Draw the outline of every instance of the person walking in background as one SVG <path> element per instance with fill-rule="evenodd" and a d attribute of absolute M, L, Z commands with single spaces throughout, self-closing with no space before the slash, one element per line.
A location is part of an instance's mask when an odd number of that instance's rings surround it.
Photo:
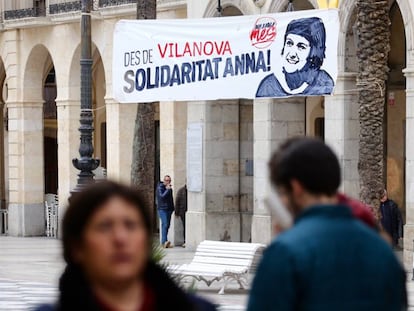
<path fill-rule="evenodd" d="M 265 252 L 254 279 L 248 303 L 248 311 L 265 311 L 269 310 L 286 311 L 316 310 L 321 311 L 359 311 L 374 310 L 378 311 L 407 310 L 407 298 L 405 280 L 405 272 L 389 245 L 376 232 L 353 216 L 350 207 L 338 203 L 337 193 L 341 180 L 339 162 L 332 150 L 320 140 L 306 138 L 296 139 L 286 142 L 272 157 L 269 164 L 271 182 L 277 191 L 281 201 L 288 209 L 294 220 L 293 226 L 279 235 L 272 242 Z"/>
<path fill-rule="evenodd" d="M 185 220 L 187 209 L 187 186 L 185 185 L 179 189 L 176 196 L 175 209 L 175 215 L 181 219 L 183 227 L 183 233 L 184 241 L 182 246 L 185 247 L 185 242 L 186 236 L 185 232 L 186 232 L 185 224 L 186 224 Z"/>
<path fill-rule="evenodd" d="M 106 181 L 90 186 L 82 192 L 73 194 L 62 224 L 63 255 L 67 265 L 60 279 L 60 294 L 56 305 L 46 305 L 38 307 L 35 311 L 66 311 L 85 310 L 106 311 L 110 310 L 159 311 L 176 310 L 199 311 L 215 311 L 215 307 L 206 301 L 186 293 L 180 289 L 164 270 L 151 260 L 152 238 L 151 218 L 149 213 L 150 209 L 143 200 L 141 194 L 134 189 L 111 182 Z"/>
<path fill-rule="evenodd" d="M 170 225 L 171 220 L 171 216 L 174 211 L 174 204 L 172 187 L 171 182 L 171 178 L 169 175 L 165 175 L 164 180 L 159 183 L 157 190 L 157 205 L 159 216 L 161 220 L 161 243 L 165 249 L 171 247 L 171 243 L 168 239 L 168 232 Z"/>
<path fill-rule="evenodd" d="M 399 209 L 397 204 L 392 200 L 388 198 L 387 191 L 384 189 L 379 192 L 380 200 L 381 224 L 384 230 L 389 234 L 392 239 L 393 246 L 397 246 L 399 240 L 402 236 L 402 231 L 403 223 L 401 213 Z"/>

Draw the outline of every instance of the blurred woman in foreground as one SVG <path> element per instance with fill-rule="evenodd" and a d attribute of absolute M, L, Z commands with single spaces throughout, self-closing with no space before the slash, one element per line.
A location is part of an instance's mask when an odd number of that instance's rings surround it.
<path fill-rule="evenodd" d="M 91 186 L 81 193 L 74 194 L 64 218 L 62 231 L 64 258 L 68 264 L 60 280 L 60 296 L 58 302 L 55 306 L 42 306 L 37 311 L 56 310 L 72 310 L 135 311 L 170 310 L 191 310 L 209 311 L 215 310 L 214 306 L 198 298 L 188 295 L 178 287 L 174 283 L 164 270 L 151 261 L 152 238 L 151 221 L 149 210 L 139 193 L 131 188 L 111 182 L 103 182 Z"/>

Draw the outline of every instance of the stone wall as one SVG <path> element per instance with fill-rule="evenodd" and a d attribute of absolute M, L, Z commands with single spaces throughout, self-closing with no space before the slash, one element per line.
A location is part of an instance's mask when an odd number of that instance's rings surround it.
<path fill-rule="evenodd" d="M 251 226 L 253 211 L 253 178 L 252 172 L 254 175 L 253 164 L 254 161 L 253 156 L 253 101 L 247 100 L 240 100 L 240 135 L 239 133 L 240 141 L 240 155 L 239 153 L 240 161 L 240 167 L 239 171 L 240 177 L 240 191 L 239 189 L 240 197 L 239 208 L 241 215 L 241 241 L 246 242 L 251 241 Z"/>

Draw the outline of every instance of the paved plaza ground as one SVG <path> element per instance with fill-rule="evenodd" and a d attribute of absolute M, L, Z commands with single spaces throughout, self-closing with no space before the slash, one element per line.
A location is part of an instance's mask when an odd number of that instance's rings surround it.
<path fill-rule="evenodd" d="M 19 238 L 0 236 L 0 311 L 7 310 L 29 310 L 35 305 L 46 302 L 53 302 L 56 298 L 58 293 L 57 288 L 58 280 L 64 266 L 63 260 L 61 256 L 60 240 L 45 238 Z M 230 284 L 225 295 L 217 295 L 220 287 L 217 283 L 208 288 L 202 283 L 197 283 L 196 288 L 198 294 L 220 305 L 222 310 L 244 310 L 249 292 L 245 290 L 239 290 L 237 284 Z M 191 261 L 194 253 L 181 247 L 166 250 L 165 263 L 176 264 L 187 263 Z M 414 283 L 408 275 L 408 287 L 410 302 L 410 310 L 414 311 Z"/>
<path fill-rule="evenodd" d="M 29 310 L 35 305 L 45 302 L 53 302 L 57 296 L 57 286 L 59 277 L 64 267 L 64 263 L 61 254 L 61 248 L 59 240 L 48 238 L 20 238 L 0 236 L 0 311 L 7 310 Z M 203 283 L 197 283 L 196 286 L 197 293 L 222 306 L 222 310 L 244 310 L 247 299 L 247 290 L 239 290 L 237 284 L 229 284 L 229 288 L 224 295 L 217 295 L 220 288 L 218 283 L 212 284 L 210 288 L 206 287 Z M 171 249 L 166 249 L 166 253 L 165 262 L 171 264 L 179 264 L 191 262 L 194 253 L 181 247 L 176 247 Z"/>

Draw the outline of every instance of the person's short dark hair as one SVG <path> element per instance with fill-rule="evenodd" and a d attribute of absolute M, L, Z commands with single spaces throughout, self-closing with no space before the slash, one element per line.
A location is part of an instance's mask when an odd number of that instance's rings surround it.
<path fill-rule="evenodd" d="M 104 181 L 90 185 L 81 192 L 73 194 L 69 201 L 69 205 L 64 216 L 62 224 L 62 231 L 63 253 L 65 261 L 69 264 L 74 264 L 72 256 L 74 246 L 82 243 L 84 231 L 89 222 L 95 213 L 106 203 L 111 199 L 115 197 L 119 197 L 134 206 L 142 217 L 145 228 L 148 234 L 148 245 L 151 247 L 152 224 L 150 211 L 141 194 L 136 189 L 110 181 Z"/>
<path fill-rule="evenodd" d="M 378 196 L 381 201 L 382 197 L 383 199 L 384 197 L 387 193 L 386 189 L 383 188 L 378 191 Z"/>
<path fill-rule="evenodd" d="M 311 49 L 308 57 L 308 61 L 311 69 L 319 69 L 322 65 L 325 57 L 326 45 L 326 34 L 325 27 L 321 18 L 315 17 L 311 17 L 309 18 L 303 18 L 291 21 L 288 25 L 285 33 L 284 42 L 284 46 L 286 43 L 287 37 L 289 34 L 293 34 L 298 35 L 305 38 L 309 41 Z M 283 54 L 284 49 L 283 47 L 282 54 Z"/>
<path fill-rule="evenodd" d="M 333 196 L 339 188 L 341 178 L 339 161 L 334 153 L 325 143 L 320 140 L 311 138 L 296 138 L 285 141 L 277 151 L 273 155 L 269 163 L 271 183 L 278 187 L 281 186 L 291 191 L 291 181 L 295 179 L 300 182 L 305 189 L 312 194 Z"/>

